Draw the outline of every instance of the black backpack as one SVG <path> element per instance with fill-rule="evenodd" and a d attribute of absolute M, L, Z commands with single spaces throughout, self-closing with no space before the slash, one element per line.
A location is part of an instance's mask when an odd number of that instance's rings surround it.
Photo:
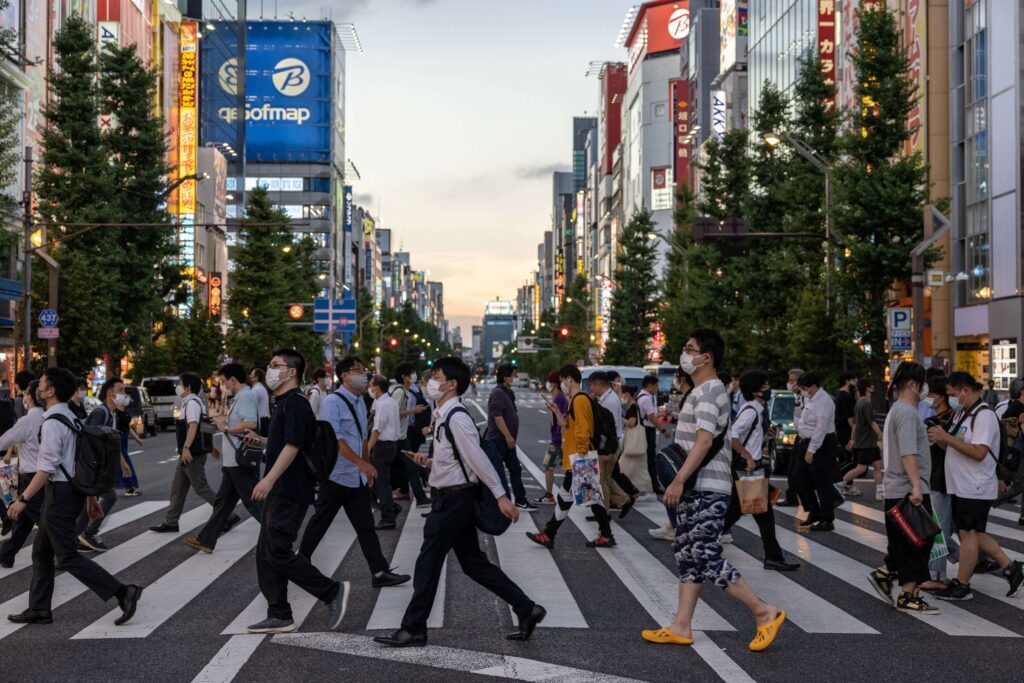
<path fill-rule="evenodd" d="M 337 463 L 339 455 L 338 439 L 333 427 L 329 422 L 317 419 L 314 430 L 314 436 L 311 447 L 305 454 L 305 459 L 310 476 L 319 483 L 323 483 L 329 480 L 329 477 Z M 333 393 L 345 404 L 351 413 L 361 439 L 365 438 L 353 404 L 337 391 Z"/>
<path fill-rule="evenodd" d="M 415 415 L 414 419 L 413 428 L 421 434 L 423 429 L 430 426 L 432 421 L 432 411 L 429 404 L 425 399 L 421 391 L 417 388 L 411 390 L 417 398 L 417 405 L 421 405 L 425 406 L 425 410 Z"/>
<path fill-rule="evenodd" d="M 121 435 L 115 428 L 83 425 L 59 414 L 49 416 L 45 420 L 56 420 L 75 433 L 75 473 L 73 477 L 61 464 L 60 468 L 75 491 L 85 496 L 96 496 L 112 490 L 120 473 L 120 465 L 121 453 L 120 449 Z"/>
<path fill-rule="evenodd" d="M 501 535 L 507 530 L 511 523 L 509 519 L 503 515 L 493 494 L 482 482 L 478 482 L 476 489 L 477 499 L 474 503 L 475 523 L 478 530 L 491 535 Z M 464 413 L 472 420 L 472 416 L 464 406 L 460 404 L 453 408 L 449 413 L 442 426 L 446 436 L 452 448 L 454 456 L 468 484 L 468 474 L 457 446 L 450 425 L 451 419 L 457 413 Z M 511 495 L 505 472 L 505 465 L 500 455 L 492 449 L 488 448 L 482 449 L 498 476 L 506 495 Z"/>
<path fill-rule="evenodd" d="M 599 455 L 613 455 L 618 451 L 619 443 L 615 425 L 614 417 L 611 412 L 588 394 L 584 394 L 591 404 L 594 425 L 591 437 L 591 443 Z M 573 410 L 575 401 L 574 396 L 570 406 L 569 415 L 575 419 Z"/>
<path fill-rule="evenodd" d="M 18 418 L 14 405 L 14 400 L 9 398 L 0 399 L 0 437 L 16 424 Z"/>

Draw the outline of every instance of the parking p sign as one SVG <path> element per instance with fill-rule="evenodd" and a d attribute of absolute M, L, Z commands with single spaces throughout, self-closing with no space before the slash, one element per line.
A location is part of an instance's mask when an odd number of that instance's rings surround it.
<path fill-rule="evenodd" d="M 912 320 L 911 309 L 906 307 L 889 308 L 888 316 L 889 352 L 903 352 L 912 350 Z"/>

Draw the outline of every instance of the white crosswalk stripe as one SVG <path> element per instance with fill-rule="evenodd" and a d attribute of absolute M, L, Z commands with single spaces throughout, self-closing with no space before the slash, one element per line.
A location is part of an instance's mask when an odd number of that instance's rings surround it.
<path fill-rule="evenodd" d="M 115 511 L 105 520 L 100 529 L 101 533 L 106 533 L 131 523 L 162 509 L 168 505 L 168 501 L 144 501 L 124 509 Z M 31 542 L 25 544 L 16 554 L 13 568 L 0 568 L 0 580 L 9 575 L 31 566 Z"/>

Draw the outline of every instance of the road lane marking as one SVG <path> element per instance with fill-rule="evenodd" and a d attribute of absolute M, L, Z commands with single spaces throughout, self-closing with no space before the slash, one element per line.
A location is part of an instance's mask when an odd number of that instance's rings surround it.
<path fill-rule="evenodd" d="M 371 637 L 339 633 L 308 633 L 304 634 L 282 634 L 272 638 L 273 643 L 377 660 L 387 660 L 405 664 L 457 671 L 484 676 L 531 682 L 574 681 L 593 683 L 641 683 L 637 680 L 513 656 L 431 645 L 420 648 L 387 648 L 374 643 Z"/>
<path fill-rule="evenodd" d="M 887 605 L 869 584 L 867 577 L 874 569 L 826 546 L 815 542 L 783 527 L 777 527 L 778 541 L 784 548 L 839 579 Z M 1018 638 L 1020 635 L 982 618 L 949 602 L 941 602 L 938 614 L 927 615 L 910 612 L 904 613 L 950 636 L 978 636 Z M 836 519 L 836 529 L 848 533 L 841 536 L 878 550 L 877 539 L 869 540 L 872 533 L 876 538 L 882 535 Z M 742 519 L 740 525 L 749 531 L 757 529 L 752 519 Z M 796 511 L 790 508 L 775 508 L 785 515 L 795 517 Z M 880 552 L 884 552 L 885 545 L 883 541 Z"/>
<path fill-rule="evenodd" d="M 332 576 L 340 565 L 356 537 L 355 531 L 344 512 L 340 510 L 327 533 L 313 554 L 312 563 L 327 576 Z M 262 621 L 267 615 L 267 602 L 262 593 L 258 593 L 245 609 L 222 631 L 222 635 L 230 635 L 245 634 L 248 625 Z M 300 589 L 293 590 L 289 598 L 296 627 L 300 627 L 318 601 L 316 597 Z"/>
<path fill-rule="evenodd" d="M 413 594 L 413 581 L 380 591 L 368 624 L 365 630 L 394 630 L 400 628 L 402 619 Z M 426 520 L 415 507 L 411 507 L 401 530 L 401 534 L 390 565 L 412 575 L 422 543 L 424 527 Z M 447 559 L 442 569 L 433 606 L 426 625 L 430 628 L 441 628 L 444 624 L 447 564 Z"/>
<path fill-rule="evenodd" d="M 117 511 L 111 514 L 105 521 L 100 530 L 105 533 L 138 520 L 167 506 L 169 501 L 145 501 Z M 13 568 L 0 568 L 0 580 L 23 569 L 31 566 L 31 543 L 27 543 L 17 552 Z"/>
<path fill-rule="evenodd" d="M 75 635 L 72 639 L 106 639 L 145 638 L 151 634 L 212 584 L 255 546 L 260 530 L 259 521 L 250 518 L 221 538 L 214 553 L 210 554 L 198 552 L 147 587 L 134 616 L 128 624 L 119 627 L 114 624 L 115 619 L 120 616 L 121 610 L 117 607 Z"/>
<path fill-rule="evenodd" d="M 147 531 L 93 558 L 95 562 L 112 574 L 117 574 L 179 538 L 208 519 L 212 511 L 211 505 L 204 504 L 183 515 L 179 521 L 180 532 L 174 533 L 159 533 Z M 51 603 L 51 609 L 55 609 L 87 591 L 87 587 L 67 573 L 62 573 L 56 577 Z M 28 604 L 28 593 L 25 592 L 0 605 L 0 614 L 16 613 L 25 609 Z M 0 623 L 0 640 L 20 629 L 25 624 L 14 624 L 5 620 Z"/>
<path fill-rule="evenodd" d="M 757 559 L 733 545 L 725 545 L 724 549 L 726 558 L 733 564 L 761 598 L 787 611 L 787 618 L 808 633 L 842 633 L 875 634 L 879 632 L 779 572 L 764 569 L 762 560 Z M 657 501 L 636 502 L 634 509 L 656 524 L 660 526 L 665 518 L 665 506 Z"/>
<path fill-rule="evenodd" d="M 193 683 L 230 683 L 254 653 L 263 640 L 265 636 L 260 634 L 233 635 L 197 676 L 193 679 Z"/>

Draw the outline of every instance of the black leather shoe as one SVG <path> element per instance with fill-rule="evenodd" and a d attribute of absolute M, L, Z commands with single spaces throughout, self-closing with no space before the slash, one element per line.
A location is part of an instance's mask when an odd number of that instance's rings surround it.
<path fill-rule="evenodd" d="M 835 528 L 833 522 L 829 521 L 819 521 L 810 526 L 810 531 L 834 531 Z"/>
<path fill-rule="evenodd" d="M 393 530 L 397 528 L 397 524 L 393 522 L 391 523 L 379 523 L 374 526 L 375 530 Z"/>
<path fill-rule="evenodd" d="M 397 586 L 406 583 L 411 579 L 411 575 L 398 574 L 394 573 L 389 570 L 378 575 L 372 576 L 372 587 L 379 588 Z"/>
<path fill-rule="evenodd" d="M 0 560 L 0 567 L 7 569 L 13 568 L 14 564 L 14 560 Z"/>
<path fill-rule="evenodd" d="M 619 517 L 621 520 L 628 514 L 633 507 L 637 499 L 637 495 L 635 494 L 630 496 L 627 502 L 623 503 L 620 510 Z"/>
<path fill-rule="evenodd" d="M 546 617 L 546 611 L 542 606 L 535 604 L 529 616 L 520 620 L 518 631 L 512 633 L 507 636 L 507 640 L 520 641 L 525 641 L 529 639 L 537 625 Z"/>
<path fill-rule="evenodd" d="M 26 610 L 20 613 L 8 615 L 7 620 L 17 624 L 53 624 L 52 613 L 48 611 L 40 611 Z"/>
<path fill-rule="evenodd" d="M 162 523 L 162 524 L 155 526 L 149 528 L 149 530 L 157 533 L 175 533 L 179 532 L 179 525 L 171 525 L 166 523 Z"/>
<path fill-rule="evenodd" d="M 240 516 L 236 514 L 232 514 L 225 523 L 222 528 L 220 535 L 226 534 L 230 531 L 242 521 Z"/>
<path fill-rule="evenodd" d="M 134 585 L 126 585 L 124 596 L 118 599 L 118 603 L 123 612 L 122 615 L 115 620 L 115 625 L 119 626 L 128 622 L 135 614 L 138 602 L 142 594 L 143 590 L 140 586 Z"/>
<path fill-rule="evenodd" d="M 810 527 L 814 525 L 818 522 L 818 518 L 809 515 L 806 519 L 798 521 L 798 526 L 803 527 Z"/>
<path fill-rule="evenodd" d="M 377 636 L 373 638 L 374 642 L 385 646 L 398 648 L 405 647 L 424 647 L 427 643 L 427 634 L 415 635 L 401 629 L 390 635 L 384 636 Z"/>
<path fill-rule="evenodd" d="M 789 563 L 782 560 L 765 560 L 763 565 L 764 569 L 785 572 L 794 571 L 800 567 L 800 563 Z"/>

